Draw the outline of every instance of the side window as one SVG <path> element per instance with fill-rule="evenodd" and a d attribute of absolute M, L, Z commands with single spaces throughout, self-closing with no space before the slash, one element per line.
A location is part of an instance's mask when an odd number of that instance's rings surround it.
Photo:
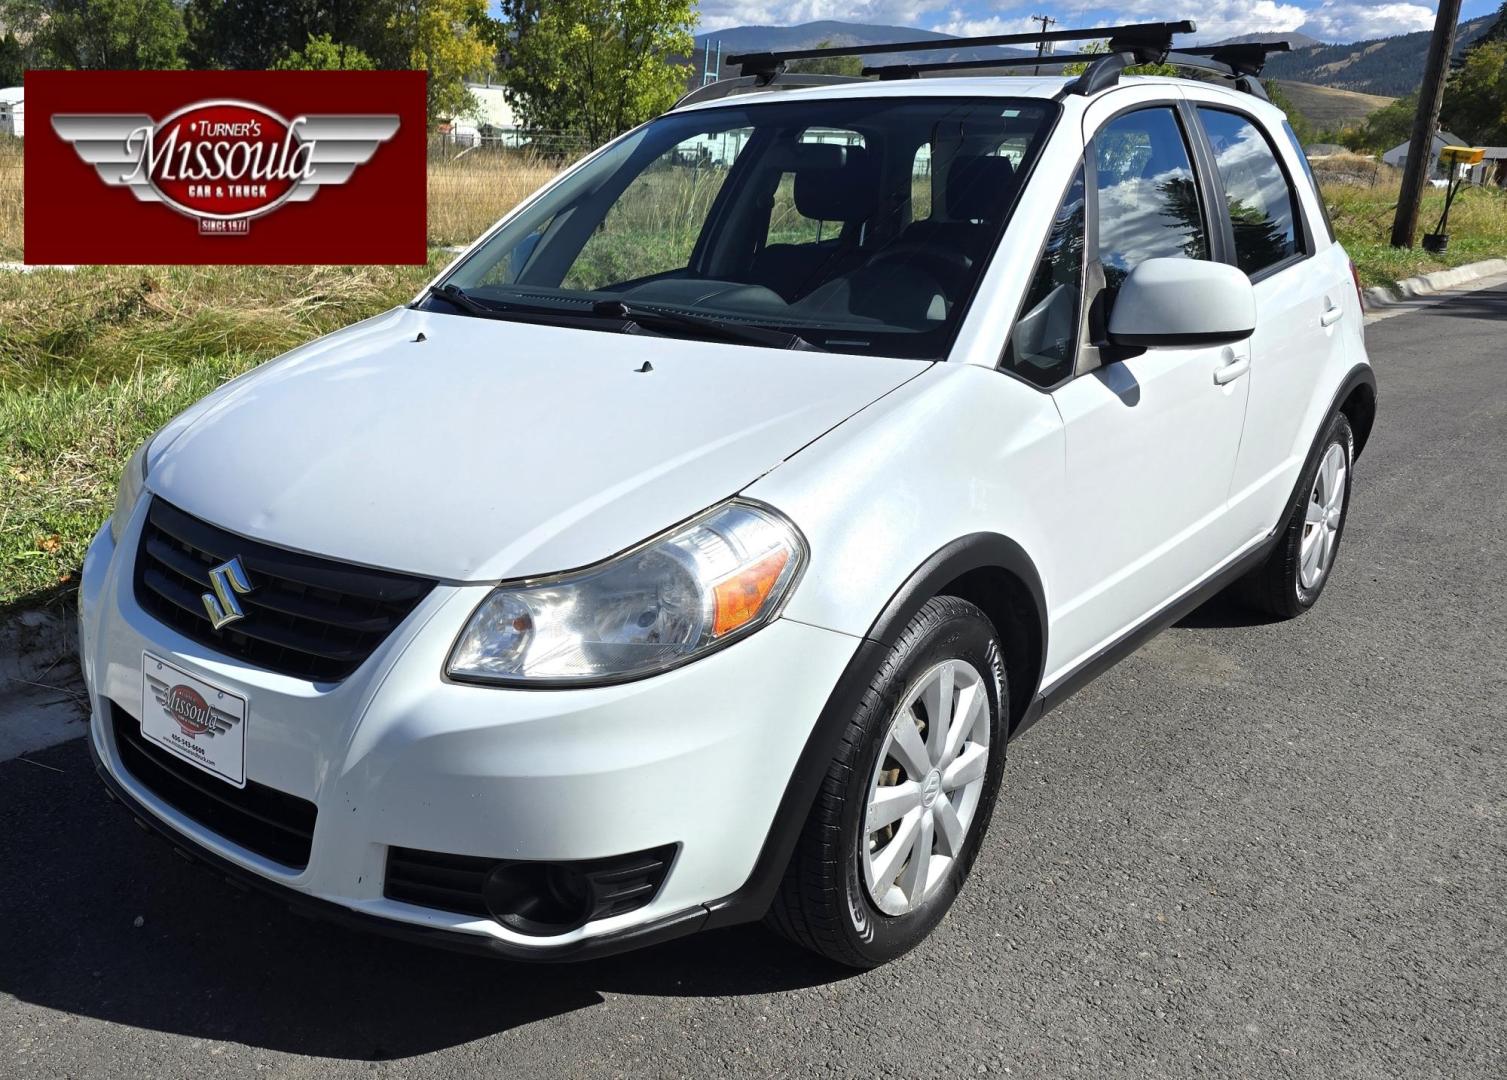
<path fill-rule="evenodd" d="M 1147 259 L 1161 257 L 1209 258 L 1207 228 L 1198 194 L 1188 148 L 1173 109 L 1160 107 L 1135 111 L 1113 119 L 1093 137 L 1097 181 L 1098 256 L 1104 270 L 1106 285 L 1115 290 L 1135 266 Z"/>
<path fill-rule="evenodd" d="M 1237 266 L 1251 276 L 1299 253 L 1295 223 L 1295 196 L 1268 142 L 1254 124 L 1240 115 L 1200 105 L 1197 110 L 1215 154 L 1217 170 L 1224 187 L 1234 234 Z"/>
<path fill-rule="evenodd" d="M 1053 220 L 1043 252 L 1008 341 L 1003 366 L 1036 386 L 1053 386 L 1073 371 L 1079 328 L 1078 315 L 1082 281 L 1085 227 L 1085 192 L 1084 171 L 1081 166 Z"/>

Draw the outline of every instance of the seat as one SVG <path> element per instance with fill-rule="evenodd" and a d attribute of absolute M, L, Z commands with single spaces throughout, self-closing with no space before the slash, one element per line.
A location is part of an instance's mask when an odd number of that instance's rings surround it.
<path fill-rule="evenodd" d="M 1017 187 L 1012 160 L 1006 157 L 983 155 L 959 156 L 952 159 L 947 171 L 943 195 L 944 220 L 930 219 L 912 223 L 901 235 L 900 243 L 921 245 L 961 253 L 971 263 L 986 255 L 1014 195 Z"/>
<path fill-rule="evenodd" d="M 799 215 L 814 221 L 842 223 L 839 234 L 829 240 L 803 244 L 772 244 L 759 251 L 749 272 L 749 282 L 770 288 L 788 302 L 807 294 L 818 285 L 849 270 L 863 260 L 858 250 L 863 225 L 878 207 L 877 177 L 868 151 L 864 147 L 814 143 L 795 143 L 785 150 L 782 171 L 792 173 L 794 205 Z"/>

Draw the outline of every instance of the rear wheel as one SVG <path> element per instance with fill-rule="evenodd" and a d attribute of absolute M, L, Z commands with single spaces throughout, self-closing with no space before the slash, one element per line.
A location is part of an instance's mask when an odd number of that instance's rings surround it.
<path fill-rule="evenodd" d="M 897 957 L 921 941 L 943 917 L 968 874 L 989 821 L 1001 779 L 1006 735 L 1006 676 L 994 627 L 978 608 L 956 597 L 931 599 L 910 622 L 884 660 L 844 733 L 768 918 L 774 929 L 797 943 L 849 966 L 867 968 Z"/>
<path fill-rule="evenodd" d="M 1292 618 L 1311 608 L 1321 594 L 1334 566 L 1348 508 L 1354 449 L 1353 435 L 1347 417 L 1340 412 L 1330 420 L 1317 459 L 1309 465 L 1289 513 L 1280 540 L 1267 561 L 1234 586 L 1238 598 L 1250 606 L 1279 618 Z"/>

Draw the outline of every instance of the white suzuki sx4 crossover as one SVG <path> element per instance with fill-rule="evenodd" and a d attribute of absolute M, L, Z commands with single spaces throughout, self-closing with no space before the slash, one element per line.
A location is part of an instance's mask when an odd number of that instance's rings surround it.
<path fill-rule="evenodd" d="M 577 960 L 753 919 L 847 966 L 871 967 L 901 955 L 936 927 L 965 883 L 995 809 L 1009 740 L 1151 634 L 1225 587 L 1277 619 L 1315 604 L 1335 566 L 1354 470 L 1376 412 L 1357 285 L 1291 131 L 1235 61 L 1190 55 L 1216 79 L 1117 77 L 1148 52 L 1112 43 L 1081 76 L 834 79 L 762 71 L 696 95 L 569 168 L 469 248 L 415 301 L 301 347 L 225 385 L 165 425 L 128 463 L 113 517 L 93 540 L 82 576 L 80 616 L 94 755 L 110 794 L 183 853 L 334 921 L 505 957 Z"/>

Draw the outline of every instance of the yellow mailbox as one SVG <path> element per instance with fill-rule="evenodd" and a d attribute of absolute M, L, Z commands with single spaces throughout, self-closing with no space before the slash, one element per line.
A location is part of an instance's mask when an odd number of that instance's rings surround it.
<path fill-rule="evenodd" d="M 1468 166 L 1478 164 L 1483 161 L 1485 152 L 1483 147 L 1446 146 L 1440 151 L 1439 160 L 1442 165 L 1464 165 Z"/>

